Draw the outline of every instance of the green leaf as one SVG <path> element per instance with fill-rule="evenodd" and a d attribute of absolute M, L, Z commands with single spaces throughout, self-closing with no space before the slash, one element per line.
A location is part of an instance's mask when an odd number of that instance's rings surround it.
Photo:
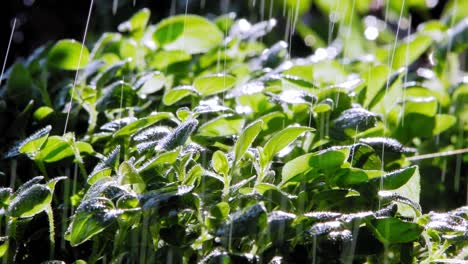
<path fill-rule="evenodd" d="M 190 95 L 198 95 L 198 92 L 191 86 L 181 86 L 173 88 L 167 91 L 166 92 L 163 97 L 163 103 L 168 106 L 172 105 L 184 98 Z"/>
<path fill-rule="evenodd" d="M 35 160 L 38 160 L 50 163 L 58 161 L 76 155 L 69 143 L 67 139 L 59 136 L 50 136 L 47 140 L 41 149 L 39 153 L 35 156 Z M 94 151 L 92 147 L 89 143 L 83 142 L 76 142 L 76 145 L 80 153 L 92 154 Z"/>
<path fill-rule="evenodd" d="M 45 143 L 52 128 L 50 125 L 36 132 L 32 135 L 23 141 L 21 143 L 19 147 L 19 152 L 21 153 L 25 153 L 32 158 L 34 158 L 34 157 L 38 151 L 42 148 L 43 144 Z"/>
<path fill-rule="evenodd" d="M 117 81 L 102 90 L 102 96 L 97 100 L 96 105 L 96 110 L 102 112 L 106 110 L 113 109 L 129 107 L 135 106 L 138 102 L 138 98 L 136 92 L 131 85 L 122 81 Z"/>
<path fill-rule="evenodd" d="M 72 246 L 76 246 L 88 240 L 97 234 L 101 232 L 114 221 L 115 221 L 118 215 L 113 209 L 112 211 L 113 206 L 111 201 L 105 198 L 92 198 L 81 203 L 72 219 L 69 229 L 69 233 L 66 238 Z"/>
<path fill-rule="evenodd" d="M 162 112 L 160 113 L 156 113 L 146 117 L 138 119 L 138 120 L 131 123 L 123 127 L 114 133 L 113 137 L 115 138 L 128 136 L 133 134 L 134 133 L 139 130 L 150 126 L 162 120 L 166 119 L 170 119 L 174 118 L 173 114 L 171 113 L 166 112 Z"/>
<path fill-rule="evenodd" d="M 244 118 L 233 116 L 221 116 L 200 126 L 198 135 L 208 137 L 224 137 L 238 134 L 240 133 L 245 122 Z"/>
<path fill-rule="evenodd" d="M 203 76 L 195 79 L 194 84 L 195 89 L 203 96 L 207 96 L 215 94 L 226 91 L 234 86 L 236 82 L 236 78 L 230 75 L 218 74 L 219 75 Z"/>
<path fill-rule="evenodd" d="M 181 150 L 180 146 L 174 150 L 164 152 L 158 156 L 150 160 L 141 166 L 138 170 L 138 172 L 143 172 L 153 168 L 161 164 L 174 164 L 177 159 Z"/>
<path fill-rule="evenodd" d="M 270 138 L 265 144 L 263 149 L 263 153 L 267 162 L 272 160 L 273 157 L 284 148 L 293 142 L 298 137 L 303 133 L 307 131 L 314 131 L 315 129 L 308 127 L 288 127 L 277 133 Z"/>
<path fill-rule="evenodd" d="M 364 131 L 370 128 L 375 126 L 377 123 L 377 115 L 362 108 L 353 107 L 341 113 L 339 117 L 334 120 L 332 124 L 332 128 L 330 132 L 331 136 L 337 139 L 343 140 L 349 137 L 353 134 L 357 132 Z"/>
<path fill-rule="evenodd" d="M 235 164 L 241 159 L 244 154 L 254 141 L 262 129 L 263 124 L 263 120 L 257 120 L 245 128 L 244 130 L 241 134 L 234 147 L 234 152 L 235 156 L 234 163 Z"/>
<path fill-rule="evenodd" d="M 215 227 L 222 222 L 229 216 L 230 208 L 228 203 L 226 202 L 221 202 L 211 207 L 209 211 L 209 215 L 206 219 L 207 225 L 210 229 Z"/>
<path fill-rule="evenodd" d="M 190 61 L 192 57 L 191 54 L 183 50 L 170 50 L 166 51 L 162 50 L 153 54 L 149 54 L 149 56 L 148 63 L 149 67 L 154 68 L 160 70 L 164 70 L 169 66 L 173 64 L 183 62 Z"/>
<path fill-rule="evenodd" d="M 428 97 L 418 98 L 412 97 L 414 98 L 408 98 L 404 105 L 404 110 L 405 114 L 413 113 L 414 114 L 419 114 L 432 117 L 437 113 L 437 110 L 438 106 L 436 98 L 432 97 Z"/>
<path fill-rule="evenodd" d="M 56 177 L 49 180 L 46 184 L 46 186 L 50 189 L 52 193 L 54 193 L 55 187 L 56 185 L 59 181 L 69 179 L 65 176 L 60 176 L 62 177 Z"/>
<path fill-rule="evenodd" d="M 212 157 L 212 165 L 215 171 L 220 174 L 225 175 L 225 176 L 228 175 L 229 168 L 229 164 L 228 160 L 226 156 L 223 152 L 218 150 L 218 151 L 215 152 Z"/>
<path fill-rule="evenodd" d="M 34 88 L 32 76 L 26 67 L 20 62 L 18 62 L 13 65 L 7 83 L 6 92 L 9 98 L 15 102 L 23 106 L 27 104 L 31 98 L 34 98 L 33 95 Z"/>
<path fill-rule="evenodd" d="M 252 206 L 248 208 L 243 212 L 239 212 L 235 214 L 230 217 L 230 221 L 226 222 L 223 226 L 216 231 L 216 235 L 222 237 L 241 237 L 249 235 L 254 235 L 258 232 L 265 228 L 267 220 L 266 210 L 263 203 L 259 203 Z"/>
<path fill-rule="evenodd" d="M 137 92 L 142 98 L 146 97 L 146 95 L 154 93 L 162 89 L 166 83 L 166 79 L 164 75 L 160 72 L 153 72 L 141 78 L 136 85 L 138 88 L 138 92 Z"/>
<path fill-rule="evenodd" d="M 52 108 L 45 106 L 41 106 L 43 107 L 40 107 L 35 111 L 33 115 L 34 117 L 37 121 L 41 121 L 45 119 L 54 113 L 54 111 Z"/>
<path fill-rule="evenodd" d="M 144 30 L 149 20 L 150 16 L 150 10 L 146 8 L 143 8 L 132 16 L 128 21 L 123 22 L 118 26 L 118 30 L 121 32 L 132 32 L 142 30 Z"/>
<path fill-rule="evenodd" d="M 157 24 L 153 37 L 156 42 L 166 50 L 184 50 L 192 54 L 204 52 L 220 44 L 223 39 L 223 33 L 213 23 L 202 17 L 194 15 L 177 15 L 163 20 Z"/>
<path fill-rule="evenodd" d="M 350 149 L 349 147 L 333 147 L 318 152 L 306 154 L 298 157 L 290 161 L 285 164 L 282 170 L 282 185 L 292 180 L 294 177 L 311 169 L 316 169 L 324 171 L 330 171 L 341 167 L 342 164 L 347 160 L 349 155 Z"/>
<path fill-rule="evenodd" d="M 371 182 L 377 186 L 382 186 L 384 191 L 385 190 L 392 190 L 400 188 L 402 186 L 409 181 L 414 174 L 417 168 L 417 166 L 412 166 L 405 168 L 388 173 L 380 177 L 372 179 Z"/>
<path fill-rule="evenodd" d="M 10 203 L 8 210 L 8 214 L 13 217 L 25 218 L 33 216 L 43 211 L 48 207 L 50 203 L 52 198 L 52 194 L 51 190 L 47 187 L 39 184 L 35 184 L 30 187 L 24 190 L 15 197 Z"/>
<path fill-rule="evenodd" d="M 375 104 L 378 102 L 373 102 L 376 97 L 379 93 L 383 87 L 385 87 L 389 73 L 389 68 L 385 65 L 379 65 L 371 68 L 365 73 L 361 76 L 367 78 L 367 82 L 365 98 L 363 104 L 367 109 L 372 107 L 371 103 Z"/>
<path fill-rule="evenodd" d="M 169 151 L 175 149 L 176 147 L 184 145 L 187 140 L 191 134 L 195 131 L 198 125 L 198 121 L 196 119 L 192 119 L 186 121 L 180 125 L 166 136 L 160 140 L 155 149 L 160 150 Z"/>
<path fill-rule="evenodd" d="M 429 48 L 433 41 L 429 36 L 416 34 L 405 40 L 397 46 L 393 54 L 392 53 L 393 50 L 390 50 L 390 52 L 387 56 L 386 60 L 382 62 L 387 63 L 388 58 L 391 63 L 394 70 L 407 66 L 411 65 L 416 59 L 420 58 L 423 53 Z"/>
<path fill-rule="evenodd" d="M 145 182 L 140 175 L 133 165 L 127 161 L 125 161 L 120 164 L 118 172 L 119 177 L 118 182 L 123 185 L 128 184 L 134 184 L 134 190 L 138 193 L 139 193 L 143 192 L 146 186 Z"/>
<path fill-rule="evenodd" d="M 67 40 L 62 40 L 56 43 L 48 53 L 48 64 L 54 67 L 65 70 L 76 70 L 80 69 L 84 67 L 88 64 L 89 58 L 89 52 L 87 48 L 83 46 L 79 43 L 74 40 L 65 39 Z"/>
<path fill-rule="evenodd" d="M 418 240 L 420 235 L 423 230 L 423 227 L 415 223 L 405 222 L 399 219 L 395 218 L 383 218 L 379 219 L 374 219 L 369 222 L 368 225 L 371 229 L 375 235 L 382 243 L 387 244 L 395 244 L 412 242 Z"/>
<path fill-rule="evenodd" d="M 432 135 L 437 135 L 447 130 L 453 126 L 456 122 L 457 120 L 455 116 L 444 114 L 437 114 L 435 117 L 435 126 L 432 132 L 434 134 Z"/>

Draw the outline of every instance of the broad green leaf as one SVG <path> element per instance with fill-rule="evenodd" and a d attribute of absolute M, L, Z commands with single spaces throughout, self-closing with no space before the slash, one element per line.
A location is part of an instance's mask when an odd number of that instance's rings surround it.
<path fill-rule="evenodd" d="M 198 92 L 191 86 L 180 86 L 169 90 L 165 92 L 164 96 L 163 97 L 163 103 L 168 106 L 172 105 L 184 98 L 190 95 L 198 95 Z"/>
<path fill-rule="evenodd" d="M 101 232 L 114 221 L 115 221 L 118 215 L 112 208 L 112 202 L 105 198 L 93 198 L 85 201 L 78 207 L 69 227 L 69 233 L 66 238 L 69 240 L 72 246 L 76 246 L 88 240 L 97 234 Z"/>
<path fill-rule="evenodd" d="M 432 97 L 416 98 L 412 97 L 414 98 L 410 98 L 405 102 L 404 106 L 404 110 L 405 114 L 414 113 L 432 117 L 437 113 L 437 109 L 438 107 L 436 98 Z"/>
<path fill-rule="evenodd" d="M 331 136 L 337 139 L 343 140 L 355 133 L 366 130 L 376 125 L 378 117 L 377 115 L 362 108 L 355 107 L 344 111 L 333 121 L 331 130 L 330 132 Z"/>
<path fill-rule="evenodd" d="M 207 122 L 199 127 L 199 131 L 198 135 L 208 137 L 223 137 L 228 136 L 235 135 L 240 133 L 245 122 L 244 118 L 232 116 L 222 116 L 218 118 L 211 121 Z"/>
<path fill-rule="evenodd" d="M 207 96 L 219 93 L 227 90 L 233 87 L 236 81 L 235 77 L 229 75 L 217 74 L 219 75 L 206 76 L 200 77 L 195 80 L 193 85 L 198 92 L 203 96 Z"/>
<path fill-rule="evenodd" d="M 37 121 L 41 121 L 45 119 L 54 113 L 54 111 L 52 108 L 45 106 L 41 106 L 43 107 L 40 107 L 35 111 L 33 115 L 34 117 Z"/>
<path fill-rule="evenodd" d="M 455 116 L 444 114 L 437 114 L 435 117 L 435 126 L 433 130 L 433 135 L 437 135 L 445 131 L 450 128 L 455 124 L 457 120 Z"/>
<path fill-rule="evenodd" d="M 168 135 L 161 139 L 156 147 L 157 150 L 171 151 L 177 147 L 184 145 L 187 140 L 191 134 L 195 131 L 198 125 L 198 121 L 196 119 L 192 119 L 186 121 L 178 126 L 178 127 L 169 133 Z"/>
<path fill-rule="evenodd" d="M 202 17 L 194 15 L 177 15 L 163 20 L 159 23 L 158 23 L 155 31 L 153 37 L 156 42 L 166 50 L 184 50 L 192 54 L 204 52 L 220 44 L 223 38 L 222 32 L 213 23 Z"/>
<path fill-rule="evenodd" d="M 314 65 L 310 64 L 305 64 L 307 65 L 295 65 L 283 72 L 283 74 L 292 76 L 296 76 L 301 78 L 310 82 L 312 82 L 314 81 L 313 77 L 314 69 Z"/>
<path fill-rule="evenodd" d="M 386 59 L 389 60 L 394 70 L 398 69 L 402 67 L 407 67 L 413 63 L 416 59 L 420 58 L 423 53 L 429 48 L 433 41 L 429 36 L 416 34 L 407 39 L 402 43 L 398 45 L 393 54 L 391 49 Z M 382 62 L 387 63 L 387 60 Z"/>
<path fill-rule="evenodd" d="M 214 22 L 220 30 L 226 34 L 228 33 L 233 23 L 235 23 L 236 14 L 235 12 L 232 12 L 225 14 L 218 17 L 216 19 Z"/>
<path fill-rule="evenodd" d="M 229 168 L 229 164 L 228 160 L 226 156 L 223 152 L 218 150 L 218 151 L 215 152 L 212 157 L 212 165 L 215 171 L 220 174 L 225 175 L 225 176 L 228 175 Z"/>
<path fill-rule="evenodd" d="M 131 107 L 135 106 L 138 102 L 138 97 L 136 92 L 131 85 L 122 81 L 117 81 L 102 90 L 102 95 L 96 102 L 96 110 L 101 112 L 106 110 L 113 109 Z"/>
<path fill-rule="evenodd" d="M 246 127 L 243 132 L 241 132 L 240 136 L 237 141 L 234 147 L 234 152 L 235 156 L 234 163 L 235 164 L 241 159 L 244 154 L 254 141 L 262 129 L 263 124 L 263 120 L 258 120 Z"/>
<path fill-rule="evenodd" d="M 33 216 L 45 210 L 50 204 L 52 198 L 52 194 L 51 190 L 47 187 L 39 184 L 35 184 L 30 187 L 24 190 L 17 196 L 11 201 L 8 210 L 8 214 L 13 217 L 25 218 Z"/>
<path fill-rule="evenodd" d="M 243 212 L 239 212 L 228 218 L 231 219 L 227 222 L 220 228 L 216 231 L 216 235 L 223 237 L 241 237 L 250 235 L 254 235 L 258 232 L 266 228 L 266 224 L 267 220 L 266 210 L 263 203 L 258 203 L 248 208 Z"/>
<path fill-rule="evenodd" d="M 284 148 L 293 142 L 298 137 L 303 133 L 307 131 L 314 131 L 315 129 L 308 127 L 288 127 L 277 133 L 270 138 L 265 144 L 263 150 L 264 155 L 267 162 L 272 160 L 273 157 Z"/>
<path fill-rule="evenodd" d="M 32 158 L 34 158 L 35 154 L 39 151 L 47 139 L 52 128 L 50 125 L 38 131 L 29 137 L 20 144 L 19 151 L 21 153 L 26 153 Z"/>
<path fill-rule="evenodd" d="M 163 70 L 165 69 L 169 66 L 173 64 L 183 62 L 190 61 L 192 57 L 191 54 L 183 50 L 171 50 L 163 51 L 165 50 L 162 50 L 158 51 L 153 54 L 149 54 L 148 63 L 149 67 L 154 68 L 159 70 Z"/>
<path fill-rule="evenodd" d="M 360 184 L 366 182 L 371 178 L 379 177 L 383 173 L 379 170 L 366 170 L 355 168 L 345 168 L 338 172 L 337 174 L 334 178 L 335 183 L 339 186 L 344 187 L 348 187 L 353 185 Z"/>
<path fill-rule="evenodd" d="M 138 93 L 142 98 L 146 97 L 146 95 L 154 93 L 162 89 L 166 83 L 166 79 L 164 75 L 160 72 L 156 72 L 152 73 L 147 75 L 149 76 L 145 76 L 144 80 L 140 80 L 135 86 L 139 86 L 137 94 Z M 143 84 L 139 85 L 137 85 L 141 83 Z"/>
<path fill-rule="evenodd" d="M 348 158 L 350 151 L 349 147 L 334 147 L 317 152 L 306 154 L 298 157 L 290 161 L 285 164 L 282 170 L 282 184 L 285 184 L 296 176 L 307 171 L 311 169 L 315 169 L 325 171 L 325 172 L 334 170 L 341 167 L 341 166 Z"/>
<path fill-rule="evenodd" d="M 367 78 L 367 85 L 365 89 L 366 93 L 364 103 L 363 101 L 363 106 L 370 108 L 372 107 L 371 103 L 376 105 L 377 101 L 373 103 L 374 99 L 379 93 L 386 84 L 389 76 L 389 68 L 385 65 L 378 65 L 370 68 L 368 72 L 363 74 L 362 77 Z"/>
<path fill-rule="evenodd" d="M 118 172 L 119 178 L 119 183 L 123 185 L 128 184 L 133 184 L 134 190 L 138 193 L 139 193 L 143 192 L 146 186 L 145 182 L 139 174 L 135 167 L 130 163 L 127 161 L 125 161 L 120 164 Z"/>
<path fill-rule="evenodd" d="M 381 152 L 377 153 L 371 146 L 364 144 L 358 143 L 353 145 L 352 146 L 350 152 L 351 154 L 349 159 L 351 159 L 350 163 L 351 163 L 352 167 L 359 168 L 366 170 L 380 170 L 382 167 L 382 163 L 380 158 Z"/>
<path fill-rule="evenodd" d="M 13 66 L 6 84 L 6 92 L 9 98 L 18 104 L 23 106 L 27 104 L 30 99 L 34 98 L 34 86 L 32 76 L 23 63 L 17 61 Z"/>
<path fill-rule="evenodd" d="M 380 177 L 372 179 L 371 182 L 377 186 L 382 186 L 384 191 L 385 190 L 392 190 L 400 188 L 402 186 L 411 179 L 415 172 L 417 167 L 415 166 L 412 166 L 405 168 L 388 173 Z"/>
<path fill-rule="evenodd" d="M 421 179 L 420 172 L 417 166 L 415 171 L 411 178 L 403 185 L 397 189 L 392 191 L 393 192 L 398 194 L 408 199 L 415 204 L 419 204 L 420 200 L 421 189 L 421 185 L 420 183 Z M 413 209 L 406 205 L 402 205 L 398 204 L 398 212 L 402 215 L 408 217 L 415 217 L 415 213 Z"/>
<path fill-rule="evenodd" d="M 69 179 L 65 176 L 59 176 L 61 177 L 56 177 L 51 179 L 48 181 L 47 181 L 46 185 L 51 191 L 51 193 L 54 193 L 55 187 L 56 185 L 59 181 Z"/>
<path fill-rule="evenodd" d="M 75 155 L 75 153 L 69 143 L 67 139 L 59 136 L 50 136 L 47 140 L 41 149 L 39 153 L 35 156 L 35 160 L 38 160 L 50 163 L 58 161 Z M 76 146 L 79 152 L 89 154 L 95 153 L 92 147 L 89 143 L 83 142 L 76 142 Z"/>
<path fill-rule="evenodd" d="M 96 169 L 92 171 L 92 173 L 88 176 L 87 180 L 87 184 L 92 185 L 99 180 L 107 177 L 111 176 L 112 172 L 112 169 L 108 167 L 105 167 L 97 170 Z"/>
<path fill-rule="evenodd" d="M 141 166 L 138 170 L 138 172 L 143 172 L 153 168 L 161 164 L 173 164 L 177 159 L 181 150 L 180 146 L 174 150 L 164 152 L 158 156 L 150 160 Z"/>
<path fill-rule="evenodd" d="M 144 128 L 148 127 L 162 120 L 167 119 L 171 119 L 174 117 L 172 113 L 164 112 L 160 112 L 162 113 L 156 113 L 146 117 L 138 119 L 138 120 L 131 123 L 123 127 L 116 132 L 114 133 L 113 137 L 115 138 L 127 136 L 131 135 L 137 131 Z"/>
<path fill-rule="evenodd" d="M 48 54 L 48 64 L 54 67 L 65 70 L 76 70 L 80 69 L 84 67 L 88 64 L 89 58 L 89 52 L 87 48 L 83 46 L 79 43 L 74 40 L 65 39 L 58 42 L 52 47 Z"/>
<path fill-rule="evenodd" d="M 141 177 L 138 173 L 134 166 L 127 161 L 125 161 L 120 164 L 118 172 L 119 178 L 119 183 L 122 184 L 131 184 L 144 183 L 143 179 Z"/>
<path fill-rule="evenodd" d="M 144 30 L 147 24 L 150 17 L 150 10 L 146 8 L 143 8 L 132 16 L 128 21 L 123 22 L 118 26 L 118 30 L 121 32 L 132 32 L 142 30 Z"/>
<path fill-rule="evenodd" d="M 395 244 L 412 242 L 418 240 L 420 235 L 423 230 L 423 227 L 415 223 L 405 222 L 396 218 L 383 218 L 379 219 L 374 219 L 369 222 L 368 225 L 376 236 L 382 243 L 387 244 Z"/>
<path fill-rule="evenodd" d="M 209 213 L 210 213 L 208 217 L 206 218 L 206 222 L 208 227 L 213 228 L 217 225 L 226 220 L 226 219 L 229 215 L 230 209 L 229 204 L 226 202 L 221 202 L 217 204 L 210 208 Z"/>

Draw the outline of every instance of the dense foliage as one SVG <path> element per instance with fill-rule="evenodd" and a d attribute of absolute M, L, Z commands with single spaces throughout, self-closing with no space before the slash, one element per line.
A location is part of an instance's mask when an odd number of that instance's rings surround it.
<path fill-rule="evenodd" d="M 318 47 L 313 55 L 303 58 L 291 58 L 287 42 L 280 41 L 270 47 L 263 45 L 261 39 L 275 27 L 276 21 L 272 19 L 253 24 L 232 14 L 223 15 L 212 21 L 196 15 L 174 16 L 149 26 L 149 10 L 143 9 L 118 26 L 119 33 L 106 33 L 89 49 L 74 40 L 64 40 L 39 48 L 27 60 L 17 62 L 5 73 L 6 80 L 0 91 L 0 130 L 4 131 L 2 168 L 5 187 L 0 189 L 2 232 L 0 252 L 6 262 L 34 262 L 40 257 L 70 262 L 81 259 L 91 263 L 102 261 L 141 263 L 329 263 L 342 262 L 395 263 L 459 261 L 468 260 L 468 207 L 463 207 L 443 213 L 423 213 L 420 204 L 420 178 L 424 176 L 415 162 L 420 154 L 459 149 L 468 144 L 468 82 L 460 70 L 458 54 L 468 47 L 468 19 L 458 19 L 451 29 L 444 22 L 430 21 L 396 43 L 387 27 L 377 43 L 356 39 L 361 29 L 351 27 L 327 47 Z M 442 168 L 455 159 L 438 157 L 421 166 Z M 457 167 L 448 171 L 460 179 L 463 167 L 458 160 Z M 24 139 L 14 144 L 8 141 L 16 136 Z M 343 21 L 351 19 L 344 10 Z"/>

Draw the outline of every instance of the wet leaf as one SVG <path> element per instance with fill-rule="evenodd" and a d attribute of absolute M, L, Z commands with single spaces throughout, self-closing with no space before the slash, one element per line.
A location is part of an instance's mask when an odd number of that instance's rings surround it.
<path fill-rule="evenodd" d="M 203 96 L 208 96 L 223 92 L 233 87 L 236 81 L 235 77 L 228 75 L 223 75 L 219 74 L 219 75 L 204 76 L 196 79 L 193 84 L 194 88 Z"/>
<path fill-rule="evenodd" d="M 162 150 L 169 151 L 174 149 L 179 146 L 184 145 L 187 140 L 191 134 L 195 131 L 198 125 L 198 122 L 195 118 L 190 120 L 186 121 L 180 125 L 170 133 L 160 140 L 156 148 L 158 150 Z"/>
<path fill-rule="evenodd" d="M 263 120 L 258 120 L 247 126 L 241 134 L 234 147 L 235 155 L 234 164 L 236 164 L 242 157 L 254 141 L 262 129 L 263 124 Z"/>
<path fill-rule="evenodd" d="M 378 186 L 382 186 L 384 190 L 393 190 L 398 188 L 402 186 L 412 177 L 416 170 L 416 166 L 411 166 L 406 168 L 391 172 L 384 175 L 379 178 L 374 178 L 371 182 L 376 185 Z"/>
<path fill-rule="evenodd" d="M 325 171 L 330 171 L 338 168 L 347 160 L 350 150 L 349 148 L 345 147 L 340 148 L 336 147 L 323 150 L 318 152 L 306 154 L 298 157 L 290 161 L 285 164 L 282 170 L 282 185 L 292 180 L 296 176 L 309 170 L 313 169 Z"/>
<path fill-rule="evenodd" d="M 56 43 L 49 52 L 47 58 L 48 64 L 54 67 L 65 70 L 75 70 L 80 69 L 84 67 L 88 64 L 89 58 L 89 52 L 87 48 L 83 46 L 79 43 L 74 40 L 65 39 L 67 40 L 62 40 Z"/>
<path fill-rule="evenodd" d="M 241 237 L 249 235 L 254 235 L 265 227 L 267 221 L 266 210 L 261 202 L 260 204 L 256 204 L 248 208 L 244 212 L 240 212 L 230 216 L 229 221 L 216 231 L 216 235 L 222 237 Z"/>
<path fill-rule="evenodd" d="M 208 137 L 219 137 L 235 135 L 240 133 L 245 122 L 246 121 L 242 118 L 234 116 L 226 115 L 227 116 L 222 116 L 211 121 L 207 122 L 199 127 L 198 131 L 198 135 Z"/>
<path fill-rule="evenodd" d="M 132 32 L 140 30 L 144 30 L 147 24 L 150 17 L 150 10 L 146 8 L 143 8 L 132 16 L 128 21 L 123 22 L 118 26 L 118 30 L 121 32 Z"/>
<path fill-rule="evenodd" d="M 375 219 L 371 220 L 368 224 L 373 232 L 380 241 L 385 244 L 391 244 L 406 243 L 416 241 L 424 228 L 415 223 L 405 222 L 396 218 L 383 218 L 381 219 Z"/>
<path fill-rule="evenodd" d="M 169 106 L 174 104 L 186 97 L 190 95 L 198 95 L 198 93 L 196 89 L 191 86 L 180 86 L 169 90 L 164 94 L 163 101 L 164 104 Z"/>
<path fill-rule="evenodd" d="M 290 144 L 295 140 L 303 133 L 307 131 L 314 131 L 314 128 L 304 127 L 289 127 L 282 130 L 271 137 L 265 144 L 263 150 L 263 154 L 267 162 L 271 160 L 277 153 Z"/>
<path fill-rule="evenodd" d="M 91 199 L 84 202 L 78 207 L 70 225 L 68 230 L 68 234 L 67 238 L 72 246 L 76 246 L 85 242 L 97 234 L 101 232 L 107 227 L 115 221 L 120 212 L 112 209 L 112 204 L 110 200 L 103 198 L 94 198 L 96 199 Z"/>
<path fill-rule="evenodd" d="M 167 50 L 184 50 L 192 54 L 205 52 L 221 43 L 223 36 L 222 32 L 214 24 L 202 17 L 194 15 L 177 15 L 163 20 L 157 24 L 153 37 L 156 42 Z"/>
<path fill-rule="evenodd" d="M 47 187 L 39 184 L 35 184 L 30 187 L 21 191 L 10 203 L 8 210 L 8 214 L 13 217 L 25 218 L 33 216 L 45 210 L 50 204 L 52 198 L 52 194 L 51 190 Z"/>

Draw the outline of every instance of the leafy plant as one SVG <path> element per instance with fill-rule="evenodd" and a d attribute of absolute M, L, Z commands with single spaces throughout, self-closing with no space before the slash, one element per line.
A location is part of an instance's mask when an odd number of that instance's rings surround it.
<path fill-rule="evenodd" d="M 23 231 L 45 212 L 49 220 L 50 260 L 100 262 L 150 263 L 160 261 L 179 263 L 287 263 L 320 262 L 396 263 L 462 261 L 467 259 L 468 208 L 462 207 L 445 213 L 423 212 L 420 203 L 422 169 L 413 162 L 434 151 L 434 136 L 439 141 L 438 150 L 454 150 L 466 145 L 468 89 L 464 81 L 449 79 L 455 69 L 440 66 L 446 63 L 457 65 L 456 53 L 465 49 L 466 20 L 462 20 L 451 29 L 429 29 L 430 21 L 397 45 L 393 51 L 383 45 L 392 44 L 393 39 L 375 43 L 367 51 L 375 55 L 371 60 L 359 56 L 366 50 L 360 40 L 350 42 L 356 49 L 342 49 L 323 57 L 318 49 L 308 58 L 291 58 L 287 43 L 281 41 L 267 48 L 260 40 L 277 24 L 272 20 L 252 24 L 227 14 L 212 21 L 196 15 L 174 16 L 148 26 L 150 11 L 145 8 L 118 26 L 119 33 L 105 33 L 90 49 L 72 40 L 63 40 L 41 48 L 25 61 L 16 62 L 8 72 L 8 80 L 1 90 L 0 102 L 14 109 L 18 120 L 12 126 L 24 140 L 10 147 L 4 158 L 12 164 L 34 162 L 28 171 L 42 174 L 23 183 L 15 189 L 0 188 L 3 223 L 0 253 L 7 262 L 32 260 L 28 248 L 33 238 Z M 436 64 L 421 65 L 426 55 L 435 56 L 448 51 L 449 59 L 438 57 Z M 54 191 L 57 181 L 74 177 L 58 193 Z M 30 127 L 43 128 L 27 137 Z M 435 31 L 444 37 L 438 40 L 431 38 Z M 438 156 L 431 166 L 445 162 Z M 322 9 L 330 7 L 323 1 L 317 1 Z M 452 41 L 455 46 L 448 48 L 445 41 Z M 49 174 L 68 177 L 50 178 Z"/>

